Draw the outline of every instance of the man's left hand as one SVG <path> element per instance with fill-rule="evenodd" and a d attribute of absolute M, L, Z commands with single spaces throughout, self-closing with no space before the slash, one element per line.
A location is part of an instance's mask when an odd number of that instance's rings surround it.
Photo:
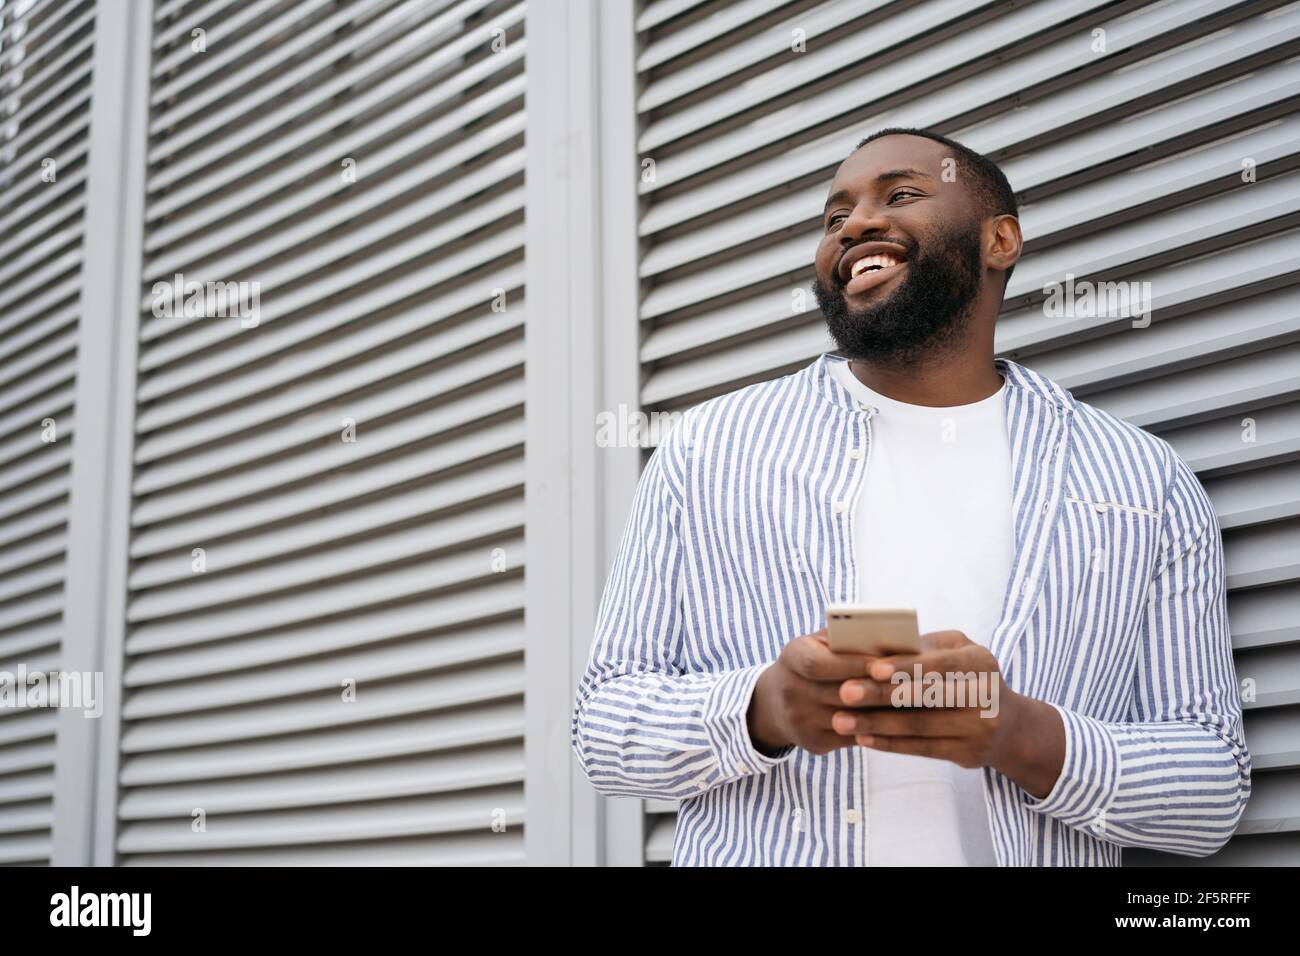
<path fill-rule="evenodd" d="M 853 678 L 842 683 L 839 696 L 846 709 L 835 714 L 832 725 L 839 734 L 855 737 L 859 744 L 877 750 L 943 759 L 967 768 L 991 766 L 1038 798 L 1045 797 L 1052 789 L 1064 762 L 1064 728 L 1059 714 L 1051 705 L 1015 692 L 1003 682 L 997 661 L 988 649 L 969 640 L 964 633 L 950 629 L 921 635 L 922 653 L 883 656 L 869 664 L 867 679 Z M 917 664 L 920 668 L 921 682 L 915 680 Z"/>

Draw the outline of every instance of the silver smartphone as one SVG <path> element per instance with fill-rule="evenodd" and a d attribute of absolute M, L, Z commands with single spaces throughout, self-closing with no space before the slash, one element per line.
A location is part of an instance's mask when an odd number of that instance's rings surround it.
<path fill-rule="evenodd" d="M 872 605 L 832 605 L 827 608 L 827 641 L 833 651 L 871 655 L 883 655 L 901 653 L 919 653 L 921 649 L 915 608 L 907 607 Z"/>

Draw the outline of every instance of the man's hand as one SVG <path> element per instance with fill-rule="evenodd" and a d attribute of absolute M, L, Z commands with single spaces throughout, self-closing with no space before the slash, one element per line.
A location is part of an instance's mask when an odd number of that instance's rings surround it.
<path fill-rule="evenodd" d="M 1003 683 L 997 661 L 989 650 L 956 631 L 941 631 L 922 635 L 922 653 L 869 658 L 867 678 L 847 681 L 841 692 L 845 705 L 833 715 L 834 731 L 872 749 L 945 759 L 967 768 L 990 766 L 1004 774 L 1038 799 L 1048 795 L 1059 775 L 1064 759 L 1064 729 L 1059 714 L 1048 704 L 1017 693 Z M 944 706 L 926 706 L 926 683 L 934 674 L 949 689 L 965 684 L 965 706 L 947 706 L 953 698 L 941 694 Z M 921 665 L 922 682 L 913 679 L 915 665 Z M 893 706 L 897 694 L 902 697 L 903 707 Z M 995 700 L 996 711 L 980 704 Z M 905 675 L 896 682 L 894 674 Z"/>
<path fill-rule="evenodd" d="M 751 737 L 757 747 L 770 753 L 790 745 L 796 745 L 818 755 L 855 744 L 853 738 L 836 732 L 832 725 L 834 715 L 850 704 L 839 693 L 846 679 L 863 677 L 869 664 L 882 658 L 833 652 L 827 644 L 824 630 L 796 638 L 786 645 L 777 661 L 763 671 L 755 685 L 748 712 L 748 723 Z"/>

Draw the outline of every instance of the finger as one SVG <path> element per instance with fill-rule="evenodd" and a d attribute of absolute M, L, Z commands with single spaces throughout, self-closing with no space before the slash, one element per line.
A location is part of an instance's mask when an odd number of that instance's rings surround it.
<path fill-rule="evenodd" d="M 891 684 L 862 678 L 854 678 L 831 686 L 831 691 L 826 702 L 839 707 L 882 707 L 891 706 L 891 698 L 895 689 Z"/>
<path fill-rule="evenodd" d="M 877 658 L 865 655 L 832 651 L 824 641 L 812 635 L 792 642 L 787 651 L 790 668 L 805 679 L 816 681 L 841 681 L 851 677 L 860 677 L 866 673 L 868 664 Z"/>
<path fill-rule="evenodd" d="M 897 671 L 903 673 L 906 679 L 913 679 L 918 664 L 922 674 L 992 671 L 997 669 L 996 662 L 985 648 L 978 645 L 970 644 L 961 647 L 929 651 L 918 654 L 905 654 L 880 657 L 868 666 L 868 674 L 873 680 L 889 681 Z"/>
<path fill-rule="evenodd" d="M 996 708 L 1002 685 L 996 676 L 971 670 L 945 673 L 925 670 L 920 680 L 905 676 L 903 671 L 893 675 L 889 681 L 867 680 L 878 689 L 874 697 L 887 698 L 880 706 L 962 709 L 967 707 Z M 845 705 L 856 706 L 850 700 L 844 699 Z"/>
<path fill-rule="evenodd" d="M 874 750 L 947 760 L 955 763 L 970 762 L 971 757 L 964 741 L 952 738 L 920 737 L 897 737 L 859 736 L 855 741 L 860 745 Z"/>
<path fill-rule="evenodd" d="M 946 737 L 963 738 L 969 735 L 972 720 L 979 717 L 963 710 L 908 708 L 900 709 L 881 708 L 864 711 L 840 710 L 833 715 L 832 726 L 839 733 L 854 736 L 866 735 L 878 737 Z"/>
<path fill-rule="evenodd" d="M 922 652 L 929 651 L 956 648 L 974 643 L 962 632 L 957 630 L 943 630 L 941 631 L 928 632 L 919 636 Z"/>

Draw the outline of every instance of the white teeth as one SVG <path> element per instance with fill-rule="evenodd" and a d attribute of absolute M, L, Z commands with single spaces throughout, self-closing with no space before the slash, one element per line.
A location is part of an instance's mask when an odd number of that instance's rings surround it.
<path fill-rule="evenodd" d="M 855 278 L 874 266 L 885 268 L 900 264 L 900 260 L 889 254 L 878 254 L 864 257 L 856 261 L 851 268 L 851 277 Z"/>

